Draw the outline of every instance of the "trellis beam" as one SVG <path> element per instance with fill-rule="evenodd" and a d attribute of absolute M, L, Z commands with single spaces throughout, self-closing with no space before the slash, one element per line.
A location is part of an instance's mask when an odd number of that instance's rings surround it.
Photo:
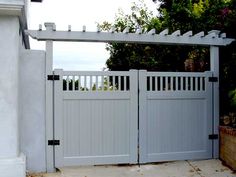
<path fill-rule="evenodd" d="M 191 31 L 181 35 L 179 30 L 171 34 L 168 34 L 168 30 L 165 30 L 158 34 L 148 33 L 130 33 L 128 28 L 125 29 L 123 33 L 118 33 L 113 31 L 111 32 L 102 32 L 99 30 L 96 32 L 86 32 L 84 27 L 82 31 L 56 31 L 56 27 L 54 23 L 49 23 L 52 25 L 52 29 L 47 28 L 46 30 L 26 30 L 25 32 L 31 37 L 40 41 L 45 41 L 49 40 L 56 41 L 84 42 L 98 42 L 111 43 L 111 42 L 124 43 L 150 44 L 174 45 L 189 45 L 212 46 L 224 46 L 228 45 L 234 41 L 234 39 L 226 38 L 225 35 L 220 35 L 214 30 L 207 35 L 203 32 L 193 35 Z"/>

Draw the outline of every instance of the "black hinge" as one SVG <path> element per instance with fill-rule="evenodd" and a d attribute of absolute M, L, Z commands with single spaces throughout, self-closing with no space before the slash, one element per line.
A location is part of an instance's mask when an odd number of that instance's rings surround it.
<path fill-rule="evenodd" d="M 218 139 L 218 134 L 210 134 L 209 137 L 210 140 L 213 140 Z"/>
<path fill-rule="evenodd" d="M 60 80 L 60 76 L 58 75 L 48 75 L 47 78 L 47 80 L 52 80 L 52 81 L 56 80 Z"/>
<path fill-rule="evenodd" d="M 60 145 L 60 140 L 48 140 L 48 145 L 53 146 Z"/>
<path fill-rule="evenodd" d="M 218 82 L 218 77 L 209 77 L 209 82 Z"/>

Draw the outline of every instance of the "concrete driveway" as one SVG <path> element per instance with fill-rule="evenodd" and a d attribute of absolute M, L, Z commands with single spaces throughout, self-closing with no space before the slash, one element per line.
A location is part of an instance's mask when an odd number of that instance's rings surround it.
<path fill-rule="evenodd" d="M 174 162 L 150 164 L 138 166 L 139 165 L 125 166 L 96 166 L 74 167 L 67 167 L 60 169 L 60 172 L 51 174 L 42 174 L 38 177 L 236 177 L 236 174 L 234 173 L 228 168 L 222 165 L 220 160 L 204 160 L 202 161 L 178 161 Z"/>

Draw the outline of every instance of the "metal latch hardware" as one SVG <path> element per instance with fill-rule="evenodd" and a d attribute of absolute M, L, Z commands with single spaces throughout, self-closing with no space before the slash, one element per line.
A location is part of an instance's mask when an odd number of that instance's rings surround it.
<path fill-rule="evenodd" d="M 218 77 L 209 77 L 209 82 L 218 82 Z"/>
<path fill-rule="evenodd" d="M 210 140 L 213 140 L 218 139 L 218 134 L 210 134 L 209 137 Z"/>
<path fill-rule="evenodd" d="M 60 76 L 58 75 L 48 75 L 47 78 L 47 80 L 52 80 L 52 81 L 56 80 L 60 80 Z"/>
<path fill-rule="evenodd" d="M 48 140 L 48 145 L 53 146 L 60 145 L 60 140 Z"/>

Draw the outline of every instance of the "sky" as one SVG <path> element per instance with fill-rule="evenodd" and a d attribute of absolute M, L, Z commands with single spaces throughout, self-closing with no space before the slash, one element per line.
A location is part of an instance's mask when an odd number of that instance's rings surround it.
<path fill-rule="evenodd" d="M 43 0 L 43 3 L 31 3 L 30 5 L 29 12 L 30 16 L 29 21 L 29 29 L 37 30 L 40 24 L 44 25 L 45 22 L 55 22 L 57 30 L 68 30 L 68 25 L 72 25 L 72 31 L 81 31 L 84 24 L 87 31 L 96 31 L 97 27 L 96 24 L 104 21 L 113 22 L 115 18 L 115 15 L 118 11 L 118 9 L 122 9 L 125 13 L 129 13 L 132 2 L 137 2 L 138 0 L 77 0 Z M 53 63 L 53 67 L 59 69 L 69 70 L 92 71 L 101 71 L 105 67 L 105 63 L 109 56 L 109 52 L 105 50 L 105 43 L 86 43 L 58 42 L 54 42 Z M 45 50 L 45 42 L 39 42 L 30 38 L 31 49 L 41 50 Z M 150 10 L 155 11 L 156 5 L 150 0 L 144 0 L 144 1 L 150 9 Z"/>

